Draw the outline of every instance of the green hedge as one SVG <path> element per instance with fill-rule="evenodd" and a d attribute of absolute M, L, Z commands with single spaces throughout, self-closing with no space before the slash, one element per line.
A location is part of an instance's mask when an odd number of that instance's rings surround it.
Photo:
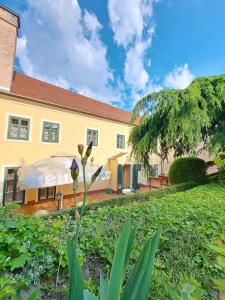
<path fill-rule="evenodd" d="M 187 182 L 180 184 L 176 185 L 172 185 L 164 188 L 153 190 L 142 192 L 137 192 L 132 194 L 114 197 L 100 202 L 98 202 L 91 204 L 86 205 L 86 212 L 90 210 L 95 210 L 101 207 L 110 206 L 110 207 L 114 207 L 128 205 L 135 202 L 144 202 L 155 199 L 159 199 L 170 194 L 173 194 L 180 191 L 185 191 L 193 188 L 199 185 L 195 182 Z M 74 214 L 74 209 L 68 209 L 66 210 L 55 212 L 50 213 L 55 216 L 67 214 L 69 213 L 72 217 Z"/>
<path fill-rule="evenodd" d="M 195 157 L 182 157 L 184 158 L 179 158 L 174 161 L 170 167 L 168 177 L 169 175 L 169 180 L 171 184 L 177 184 L 192 181 L 201 183 L 206 182 L 206 172 L 207 166 L 205 161 L 199 158 Z"/>

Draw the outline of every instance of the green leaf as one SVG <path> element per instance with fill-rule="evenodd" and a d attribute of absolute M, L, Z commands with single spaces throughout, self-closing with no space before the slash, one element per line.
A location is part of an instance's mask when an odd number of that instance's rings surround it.
<path fill-rule="evenodd" d="M 173 300 L 181 300 L 181 298 L 177 292 L 171 287 L 168 287 L 167 290 L 168 293 L 172 299 Z"/>
<path fill-rule="evenodd" d="M 24 267 L 25 264 L 29 258 L 29 257 L 28 253 L 24 253 L 19 256 L 15 258 L 13 258 L 10 262 L 10 266 L 12 272 L 14 269 Z"/>
<path fill-rule="evenodd" d="M 98 300 L 98 299 L 95 295 L 91 293 L 87 290 L 84 290 L 83 295 L 83 299 L 86 300 Z M 75 297 L 74 300 L 76 299 Z"/>
<path fill-rule="evenodd" d="M 125 224 L 117 244 L 114 256 L 111 272 L 110 276 L 110 280 L 108 288 L 107 300 L 119 300 L 120 298 L 121 290 L 123 281 L 124 267 L 126 258 L 127 250 L 130 238 L 130 220 L 127 220 Z"/>
<path fill-rule="evenodd" d="M 134 239 L 134 231 L 132 231 L 129 236 L 127 248 L 125 259 L 124 266 L 124 277 L 125 275 L 126 269 L 128 264 L 131 252 Z"/>
<path fill-rule="evenodd" d="M 67 243 L 68 262 L 69 266 L 69 288 L 67 300 L 83 300 L 83 289 L 84 285 L 83 276 L 80 265 L 77 258 L 76 252 L 76 248 L 73 244 L 72 241 L 68 240 Z"/>
<path fill-rule="evenodd" d="M 40 292 L 39 288 L 36 289 L 32 292 L 30 296 L 28 296 L 27 300 L 34 300 L 38 299 Z"/>
<path fill-rule="evenodd" d="M 104 278 L 103 277 L 101 273 L 100 275 L 100 300 L 106 300 L 108 288 L 108 284 Z"/>
<path fill-rule="evenodd" d="M 131 299 L 136 300 L 141 299 L 143 300 L 148 298 L 148 292 L 150 285 L 150 281 L 152 274 L 154 263 L 155 255 L 158 245 L 159 240 L 161 233 L 161 229 L 158 229 L 151 239 L 147 241 L 136 263 L 126 284 L 124 288 L 121 300 Z"/>
<path fill-rule="evenodd" d="M 218 290 L 225 293 L 225 279 L 217 279 L 213 280 L 213 281 L 215 285 Z"/>
<path fill-rule="evenodd" d="M 184 284 L 184 285 L 181 293 L 182 297 L 183 300 L 189 300 L 189 297 L 194 290 L 194 287 L 188 283 Z"/>

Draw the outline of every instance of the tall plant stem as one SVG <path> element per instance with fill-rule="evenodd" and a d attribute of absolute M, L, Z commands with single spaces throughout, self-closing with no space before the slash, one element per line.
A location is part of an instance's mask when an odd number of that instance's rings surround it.
<path fill-rule="evenodd" d="M 75 217 L 75 221 L 76 219 L 77 208 L 76 199 L 77 186 L 77 182 L 75 181 L 73 182 L 73 186 L 74 200 L 74 205 Z"/>
<path fill-rule="evenodd" d="M 87 193 L 87 186 L 86 181 L 85 168 L 85 164 L 82 164 L 83 175 L 84 187 L 84 196 L 82 205 L 80 217 L 80 222 L 83 216 L 86 203 Z"/>
<path fill-rule="evenodd" d="M 80 216 L 79 220 L 76 221 L 77 227 L 75 239 L 75 246 L 77 246 L 79 235 L 81 222 L 84 212 L 86 203 L 87 193 L 87 192 L 91 185 L 90 185 L 88 189 L 86 182 L 85 168 L 85 164 L 82 164 L 83 175 L 84 189 L 84 196 L 82 205 L 81 210 Z"/>

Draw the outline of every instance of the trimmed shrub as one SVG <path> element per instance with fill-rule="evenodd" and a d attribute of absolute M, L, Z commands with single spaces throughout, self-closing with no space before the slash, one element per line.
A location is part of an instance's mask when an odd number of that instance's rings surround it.
<path fill-rule="evenodd" d="M 112 198 L 99 202 L 94 203 L 86 205 L 85 211 L 94 211 L 98 209 L 106 206 L 113 207 L 123 206 L 128 205 L 132 203 L 136 203 L 150 201 L 150 200 L 159 199 L 171 194 L 173 194 L 177 192 L 185 191 L 193 188 L 199 185 L 195 182 L 187 182 L 180 184 L 176 185 L 172 185 L 164 188 L 142 192 L 138 192 L 127 195 L 122 196 L 113 198 L 112 194 Z M 74 215 L 74 209 L 65 209 L 60 211 L 50 213 L 52 214 L 50 215 L 54 217 L 66 215 L 68 214 L 73 217 Z M 78 208 L 79 211 L 82 208 Z"/>
<path fill-rule="evenodd" d="M 206 182 L 206 173 L 207 165 L 205 161 L 199 158 L 195 157 L 182 157 L 184 158 L 179 158 L 174 161 L 170 167 L 168 177 L 169 175 L 169 180 L 171 184 L 177 184 L 191 181 L 199 183 L 203 183 Z"/>

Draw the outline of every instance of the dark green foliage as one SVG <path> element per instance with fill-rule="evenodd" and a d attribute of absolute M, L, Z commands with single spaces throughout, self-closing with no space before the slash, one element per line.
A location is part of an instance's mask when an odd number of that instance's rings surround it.
<path fill-rule="evenodd" d="M 207 166 L 204 160 L 201 159 L 196 157 L 183 157 L 177 159 L 172 163 L 170 167 L 168 177 L 169 175 L 169 180 L 171 184 L 176 184 L 193 181 L 194 182 L 202 183 L 206 182 L 206 170 Z"/>
<path fill-rule="evenodd" d="M 204 147 L 217 151 L 224 148 L 225 144 L 225 75 L 220 76 L 202 77 L 196 79 L 186 88 L 182 90 L 164 90 L 152 93 L 146 96 L 138 102 L 134 108 L 132 122 L 143 112 L 143 116 L 139 125 L 133 127 L 130 134 L 129 141 L 132 146 L 136 160 L 144 164 L 147 174 L 149 171 L 149 154 L 156 153 L 163 159 L 167 158 L 169 151 L 173 149 L 176 157 L 189 154 L 196 154 L 197 148 L 202 142 Z"/>

